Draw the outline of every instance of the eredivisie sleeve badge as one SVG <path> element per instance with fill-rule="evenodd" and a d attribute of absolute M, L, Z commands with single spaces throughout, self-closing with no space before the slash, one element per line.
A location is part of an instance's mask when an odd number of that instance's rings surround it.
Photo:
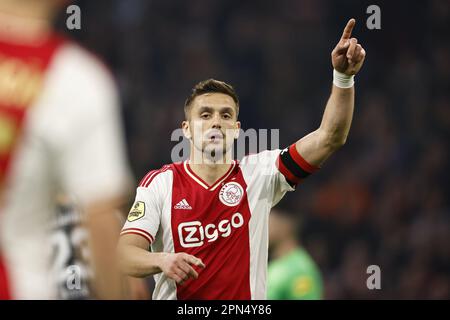
<path fill-rule="evenodd" d="M 136 221 L 137 220 L 141 218 L 145 215 L 145 203 L 141 201 L 137 201 L 133 206 L 129 212 L 127 220 L 130 222 Z"/>

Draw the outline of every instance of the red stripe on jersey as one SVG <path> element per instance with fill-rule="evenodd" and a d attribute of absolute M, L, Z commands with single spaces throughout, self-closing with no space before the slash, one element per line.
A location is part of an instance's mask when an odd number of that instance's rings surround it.
<path fill-rule="evenodd" d="M 121 232 L 120 236 L 121 235 L 132 234 L 138 235 L 144 238 L 151 244 L 153 241 L 149 238 L 143 234 L 138 232 L 132 231 L 127 231 L 125 232 Z"/>
<path fill-rule="evenodd" d="M 133 233 L 138 234 L 138 233 L 143 236 L 147 238 L 151 244 L 154 240 L 154 237 L 149 233 L 146 231 L 142 229 L 136 228 L 127 228 L 122 230 L 121 235 L 129 233 Z"/>
<path fill-rule="evenodd" d="M 165 165 L 160 169 L 151 171 L 144 177 L 139 186 L 141 187 L 145 187 L 147 188 L 156 177 L 158 174 L 166 171 L 170 169 L 172 167 L 169 165 Z"/>
<path fill-rule="evenodd" d="M 153 174 L 157 171 L 159 170 L 152 170 L 146 174 L 140 182 L 139 185 L 139 187 L 143 187 L 147 181 L 152 175 Z"/>
<path fill-rule="evenodd" d="M 295 144 L 292 144 L 289 148 L 289 152 L 291 156 L 296 163 L 300 167 L 307 172 L 312 174 L 313 173 L 320 169 L 321 168 L 312 165 L 307 162 L 299 153 L 296 148 Z"/>
<path fill-rule="evenodd" d="M 294 184 L 298 184 L 299 183 L 301 179 L 297 177 L 288 169 L 286 167 L 283 163 L 280 158 L 280 156 L 278 156 L 276 163 L 278 170 L 285 176 L 288 181 Z"/>
<path fill-rule="evenodd" d="M 10 292 L 9 289 L 7 272 L 6 267 L 3 262 L 1 255 L 0 257 L 0 300 L 10 300 L 11 298 Z"/>
<path fill-rule="evenodd" d="M 201 259 L 205 263 L 205 268 L 193 266 L 199 275 L 198 279 L 189 279 L 182 285 L 177 287 L 176 297 L 180 300 L 227 300 L 232 299 L 247 300 L 251 299 L 250 278 L 250 246 L 249 223 L 251 216 L 246 190 L 247 186 L 239 166 L 235 166 L 229 175 L 216 190 L 205 189 L 190 177 L 182 165 L 174 165 L 173 174 L 171 213 L 171 228 L 174 252 L 185 252 Z M 224 204 L 221 199 L 225 192 L 235 192 L 238 184 L 242 188 L 238 195 L 239 200 L 235 205 L 229 206 Z M 185 199 L 192 206 L 192 210 L 179 209 L 173 208 L 181 199 Z"/>

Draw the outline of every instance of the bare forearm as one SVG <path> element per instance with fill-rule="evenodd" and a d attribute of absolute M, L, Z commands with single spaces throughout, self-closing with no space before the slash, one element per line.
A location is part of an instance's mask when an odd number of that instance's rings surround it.
<path fill-rule="evenodd" d="M 320 167 L 336 150 L 344 144 L 348 135 L 352 119 L 354 106 L 354 87 L 345 89 L 337 87 L 333 84 L 332 92 L 326 105 L 320 127 L 296 142 L 296 147 L 298 152 L 306 161 L 312 165 Z"/>
<path fill-rule="evenodd" d="M 152 275 L 158 273 L 162 271 L 160 265 L 161 261 L 166 254 L 164 253 L 152 253 L 144 249 L 128 244 L 120 244 L 118 249 L 119 253 L 119 260 L 121 271 L 126 274 L 130 276 L 137 277 L 144 277 Z"/>
<path fill-rule="evenodd" d="M 97 299 L 119 299 L 123 298 L 124 290 L 124 278 L 120 273 L 115 255 L 113 253 L 117 245 L 118 235 L 120 228 L 120 222 L 114 214 L 114 208 L 107 207 L 103 207 L 102 212 L 89 210 L 88 209 L 86 225 L 89 232 L 90 246 L 92 258 L 92 262 L 95 274 L 94 283 L 94 288 Z"/>
<path fill-rule="evenodd" d="M 189 278 L 198 279 L 198 273 L 193 268 L 193 266 L 204 268 L 204 263 L 196 257 L 185 253 L 168 253 L 158 252 L 152 253 L 147 250 L 150 243 L 144 238 L 134 234 L 124 234 L 119 241 L 118 251 L 119 261 L 122 272 L 133 277 L 144 277 L 162 272 L 169 278 L 174 280 L 177 284 L 181 284 Z"/>
<path fill-rule="evenodd" d="M 320 127 L 320 129 L 326 139 L 326 143 L 332 148 L 338 148 L 344 144 L 348 136 L 352 120 L 354 107 L 354 87 L 344 89 L 332 85 L 332 92 L 326 106 Z"/>

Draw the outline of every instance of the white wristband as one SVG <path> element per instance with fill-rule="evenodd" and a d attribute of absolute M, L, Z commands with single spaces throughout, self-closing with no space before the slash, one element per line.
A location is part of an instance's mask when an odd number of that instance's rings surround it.
<path fill-rule="evenodd" d="M 354 84 L 354 75 L 347 75 L 338 71 L 334 69 L 333 70 L 333 84 L 338 87 L 341 88 L 351 88 Z"/>

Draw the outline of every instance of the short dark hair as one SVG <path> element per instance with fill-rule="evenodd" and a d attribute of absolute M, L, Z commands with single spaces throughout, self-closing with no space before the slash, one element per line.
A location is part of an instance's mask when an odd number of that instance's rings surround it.
<path fill-rule="evenodd" d="M 233 99 L 236 104 L 236 118 L 239 113 L 239 99 L 234 89 L 231 85 L 219 80 L 211 79 L 207 79 L 196 84 L 193 88 L 191 94 L 185 101 L 184 110 L 186 119 L 188 119 L 188 116 L 190 109 L 192 103 L 196 97 L 208 93 L 221 93 L 225 94 L 229 96 Z"/>

